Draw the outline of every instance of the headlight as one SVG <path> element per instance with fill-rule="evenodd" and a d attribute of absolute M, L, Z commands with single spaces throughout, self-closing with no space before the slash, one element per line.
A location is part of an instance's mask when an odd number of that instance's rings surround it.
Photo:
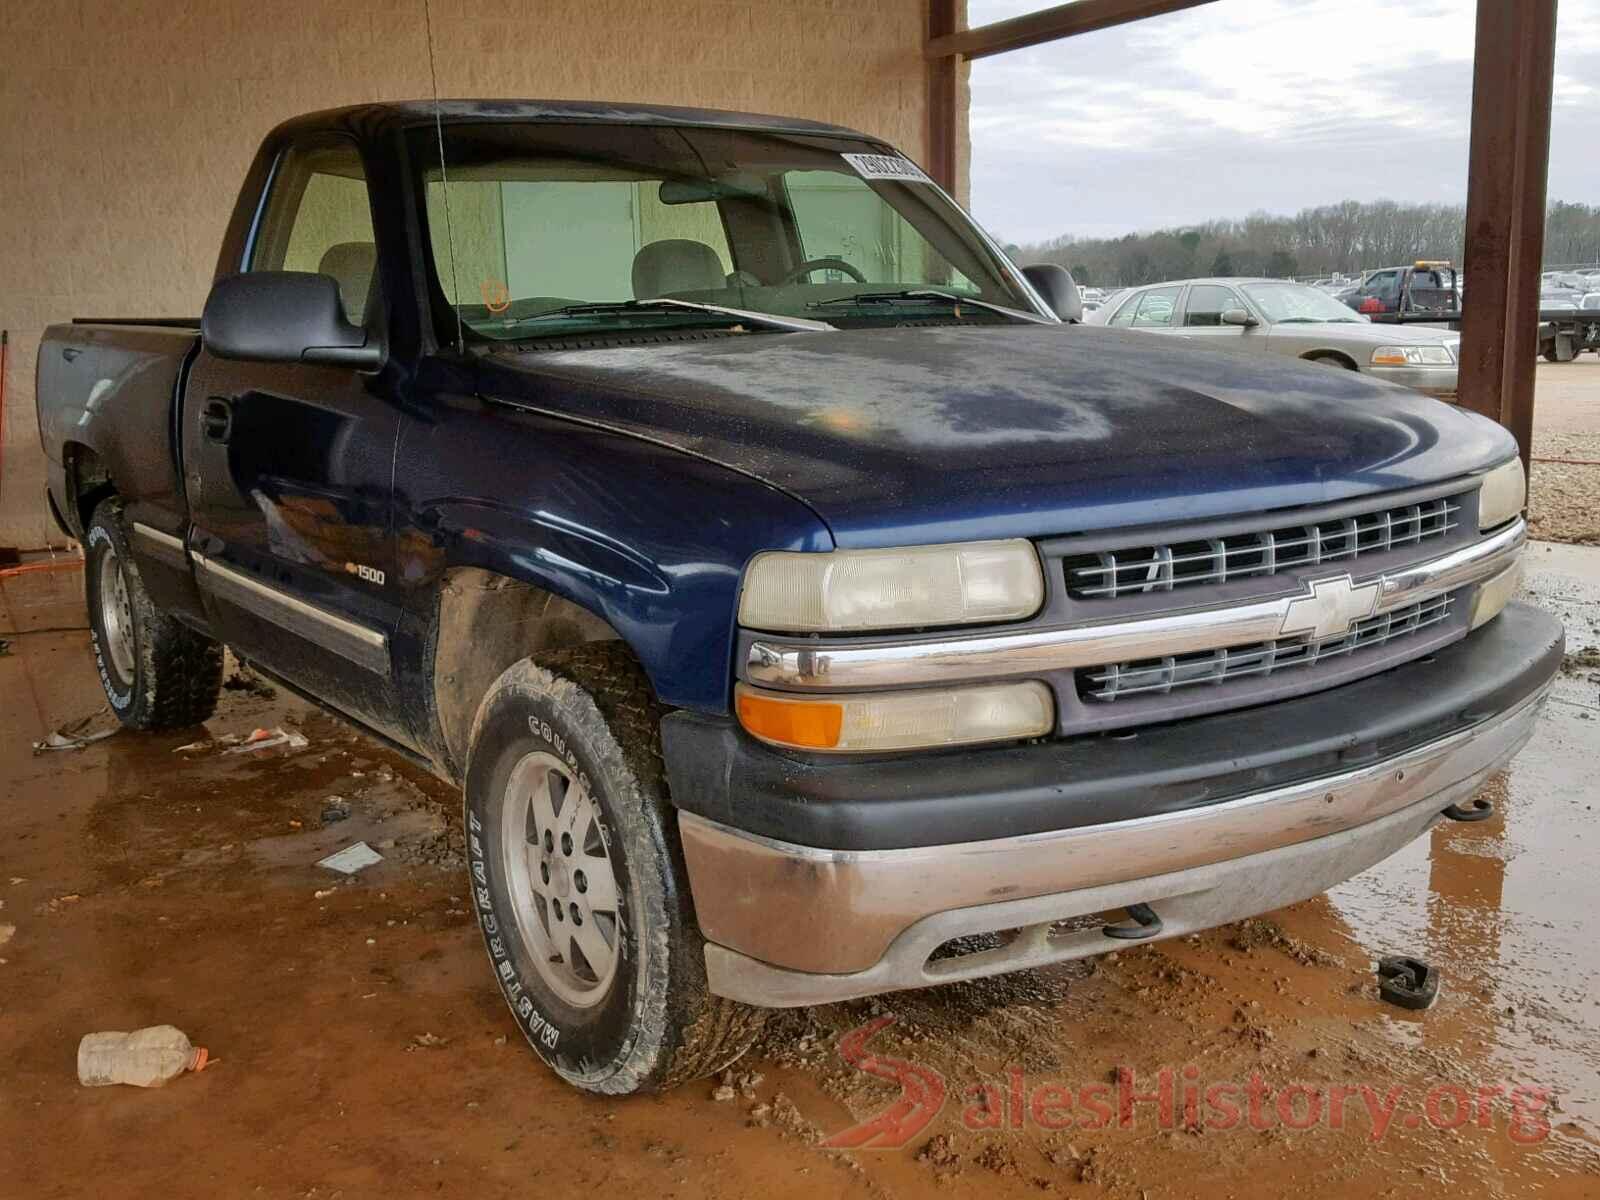
<path fill-rule="evenodd" d="M 1526 503 L 1526 481 L 1521 458 L 1514 458 L 1485 474 L 1480 488 L 1478 521 L 1481 532 L 1503 524 L 1521 513 Z"/>
<path fill-rule="evenodd" d="M 1375 366 L 1449 365 L 1454 361 L 1445 345 L 1424 345 L 1420 346 L 1383 346 L 1374 350 L 1371 362 Z"/>
<path fill-rule="evenodd" d="M 1516 593 L 1522 577 L 1522 563 L 1518 561 L 1481 585 L 1473 602 L 1469 630 L 1474 630 L 1499 614 Z"/>
<path fill-rule="evenodd" d="M 879 550 L 845 550 L 822 553 L 767 552 L 756 556 L 746 570 L 739 610 L 740 624 L 752 629 L 792 632 L 847 632 L 1018 620 L 1035 614 L 1044 600 L 1043 575 L 1037 554 L 1030 542 L 1021 539 Z"/>
<path fill-rule="evenodd" d="M 759 739 L 779 746 L 820 751 L 859 752 L 944 747 L 1043 736 L 1054 728 L 1054 709 L 1049 689 L 1039 681 L 949 689 L 813 697 L 782 695 L 737 685 L 736 706 L 741 725 Z"/>

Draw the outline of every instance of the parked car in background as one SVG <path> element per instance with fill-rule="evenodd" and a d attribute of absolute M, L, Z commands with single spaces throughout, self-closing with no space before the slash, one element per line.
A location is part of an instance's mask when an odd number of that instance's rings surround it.
<path fill-rule="evenodd" d="M 1364 314 L 1426 314 L 1458 319 L 1461 309 L 1458 287 L 1458 272 L 1447 262 L 1420 260 L 1412 265 L 1380 269 L 1368 273 L 1357 287 L 1340 292 L 1338 298 L 1348 307 Z"/>
<path fill-rule="evenodd" d="M 1280 354 L 1367 373 L 1441 398 L 1456 394 L 1459 332 L 1418 326 L 1375 325 L 1325 293 L 1309 286 L 1268 279 L 1209 278 L 1157 284 L 1133 290 L 1117 305 L 1107 305 L 1087 319 L 1089 323 L 1190 337 L 1211 347 Z"/>
<path fill-rule="evenodd" d="M 1541 312 L 1576 310 L 1582 307 L 1586 291 L 1549 280 L 1547 276 L 1541 285 L 1539 300 L 1539 308 Z"/>
<path fill-rule="evenodd" d="M 1565 289 L 1582 293 L 1594 289 L 1594 279 L 1584 272 L 1574 271 L 1548 271 L 1541 275 L 1541 288 Z"/>
<path fill-rule="evenodd" d="M 1551 363 L 1568 363 L 1586 350 L 1600 353 L 1600 289 L 1600 276 L 1592 276 L 1583 271 L 1548 271 L 1540 277 L 1538 344 L 1539 353 Z"/>

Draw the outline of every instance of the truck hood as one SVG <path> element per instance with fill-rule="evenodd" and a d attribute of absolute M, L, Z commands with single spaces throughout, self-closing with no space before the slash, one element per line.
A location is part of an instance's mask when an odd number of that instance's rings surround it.
<path fill-rule="evenodd" d="M 480 390 L 494 401 L 616 429 L 707 458 L 784 490 L 806 503 L 827 523 L 839 545 L 855 547 L 1067 533 L 1326 502 L 1450 479 L 1485 469 L 1516 453 L 1511 436 L 1487 419 L 1352 372 L 1203 350 L 1104 328 L 1066 325 L 903 328 L 790 334 L 754 334 L 635 347 L 556 351 L 499 347 L 481 359 Z M 684 513 L 686 521 L 737 517 L 738 495 L 730 489 L 728 513 Z"/>

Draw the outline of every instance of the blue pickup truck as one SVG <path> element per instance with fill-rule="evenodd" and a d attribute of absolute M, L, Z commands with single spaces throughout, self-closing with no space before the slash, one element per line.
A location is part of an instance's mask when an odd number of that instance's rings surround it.
<path fill-rule="evenodd" d="M 910 160 L 873 137 L 806 121 L 674 108 L 507 101 L 366 105 L 293 119 L 268 135 L 243 182 L 201 320 L 82 320 L 49 328 L 37 360 L 39 417 L 57 520 L 84 544 L 93 648 L 110 706 L 134 729 L 180 728 L 212 714 L 224 647 L 462 786 L 472 895 L 495 978 L 533 1049 L 572 1085 L 610 1094 L 660 1088 L 722 1068 L 752 1043 L 762 1012 L 1028 968 L 1228 922 L 1316 894 L 1385 857 L 1440 820 L 1487 816 L 1473 794 L 1527 739 L 1563 650 L 1559 622 L 1513 600 L 1524 539 L 1525 482 L 1512 437 L 1490 421 L 1357 374 L 1209 352 L 1077 323 L 1078 294 L 1060 268 L 1019 269 Z"/>

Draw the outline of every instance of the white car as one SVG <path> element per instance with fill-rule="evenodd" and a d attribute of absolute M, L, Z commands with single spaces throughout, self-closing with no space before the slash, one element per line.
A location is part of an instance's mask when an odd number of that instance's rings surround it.
<path fill-rule="evenodd" d="M 1364 372 L 1441 398 L 1456 395 L 1460 333 L 1430 325 L 1375 324 L 1323 291 L 1293 282 L 1260 278 L 1207 278 L 1154 284 L 1123 292 L 1085 319 L 1087 323 L 1188 338 L 1207 347 L 1282 354 L 1330 366 Z"/>

